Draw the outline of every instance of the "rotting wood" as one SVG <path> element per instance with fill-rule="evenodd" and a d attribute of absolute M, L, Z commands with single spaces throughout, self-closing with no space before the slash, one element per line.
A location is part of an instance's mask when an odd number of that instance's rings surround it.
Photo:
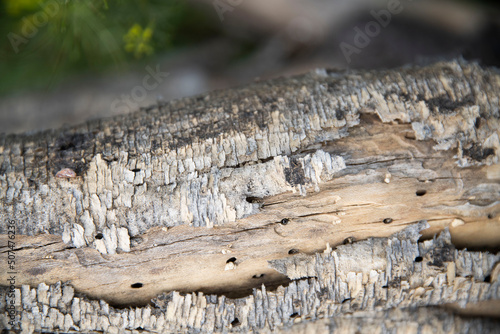
<path fill-rule="evenodd" d="M 359 129 L 353 129 L 349 137 L 337 141 L 331 148 L 350 156 L 345 159 L 346 166 L 332 180 L 321 183 L 321 190 L 304 196 L 291 192 L 265 198 L 250 200 L 258 204 L 260 213 L 211 229 L 185 226 L 155 228 L 135 238 L 136 244 L 130 251 L 117 254 L 101 254 L 95 248 L 70 248 L 58 236 L 18 237 L 16 255 L 19 263 L 20 283 L 35 285 L 43 281 L 48 284 L 71 280 L 75 288 L 93 298 L 101 298 L 116 305 L 144 304 L 163 291 L 202 291 L 206 293 L 245 294 L 252 288 L 261 284 L 284 283 L 286 278 L 267 267 L 267 261 L 285 257 L 295 252 L 310 254 L 324 249 L 328 243 L 332 246 L 341 244 L 348 238 L 359 240 L 372 236 L 386 236 L 413 222 L 425 219 L 431 222 L 433 228 L 424 233 L 427 238 L 449 224 L 457 246 L 497 246 L 500 239 L 498 223 L 486 217 L 498 210 L 498 181 L 486 177 L 492 166 L 480 166 L 454 171 L 454 153 L 446 151 L 434 152 L 428 142 L 402 141 L 409 128 L 405 125 L 383 125 L 371 118 L 362 121 Z M 243 179 L 238 174 L 255 175 L 266 172 L 248 171 L 253 165 L 231 173 L 236 180 Z M 490 226 L 480 238 L 467 238 L 471 226 L 477 230 Z M 233 256 L 236 260 L 232 268 L 237 266 L 238 270 L 226 270 L 226 262 Z M 376 148 L 372 156 L 359 156 L 371 146 Z M 137 282 L 144 284 L 140 290 L 130 287 Z M 275 160 L 261 164 L 274 167 Z M 387 183 L 383 181 L 389 173 L 391 180 Z M 472 207 L 463 207 L 471 202 L 478 205 Z M 417 196 L 418 191 L 426 191 L 425 195 Z M 281 223 L 284 216 L 287 224 Z"/>
<path fill-rule="evenodd" d="M 71 286 L 78 292 L 116 306 L 143 305 L 163 291 L 216 293 L 228 297 L 244 296 L 263 283 L 269 288 L 288 283 L 290 274 L 268 267 L 268 263 L 306 258 L 329 247 L 352 243 L 371 237 L 386 237 L 415 222 L 426 220 L 431 226 L 422 232 L 424 240 L 448 227 L 455 246 L 492 250 L 500 245 L 500 212 L 499 117 L 500 77 L 498 71 L 455 60 L 426 67 L 374 72 L 335 73 L 320 70 L 301 77 L 281 79 L 177 101 L 113 119 L 90 122 L 78 127 L 35 134 L 0 137 L 0 244 L 5 255 L 7 242 L 6 222 L 11 219 L 16 225 L 17 284 L 37 285 L 71 281 Z M 55 176 L 66 167 L 76 172 L 76 177 L 60 178 Z M 176 328 L 172 322 L 164 328 Z M 8 279 L 1 271 L 0 280 Z"/>
<path fill-rule="evenodd" d="M 270 292 L 263 286 L 245 298 L 235 299 L 200 293 L 182 295 L 176 292 L 161 295 L 153 300 L 154 306 L 131 309 L 115 309 L 103 301 L 90 301 L 83 297 L 75 297 L 73 286 L 59 283 L 49 286 L 42 283 L 35 289 L 26 285 L 16 291 L 21 311 L 21 327 L 27 330 L 68 331 L 117 333 L 141 328 L 153 333 L 190 330 L 212 332 L 260 330 L 284 330 L 297 323 L 307 322 L 302 326 L 320 329 L 325 326 L 356 327 L 366 330 L 375 325 L 383 325 L 387 328 L 411 326 L 419 327 L 434 326 L 448 328 L 444 332 L 461 331 L 467 328 L 457 328 L 454 320 L 461 317 L 441 312 L 440 321 L 435 322 L 436 312 L 427 322 L 423 316 L 433 314 L 418 309 L 427 306 L 438 306 L 457 302 L 461 307 L 480 302 L 494 301 L 498 307 L 500 298 L 500 276 L 492 276 L 494 265 L 499 262 L 500 256 L 484 252 L 458 251 L 451 243 L 451 237 L 447 230 L 436 239 L 418 243 L 419 231 L 428 224 L 419 222 L 389 238 L 369 239 L 311 255 L 298 254 L 285 259 L 272 261 L 271 266 L 293 279 L 289 285 Z M 462 323 L 485 332 L 494 332 L 500 322 L 461 320 Z M 376 317 L 382 314 L 397 314 L 382 323 Z M 401 319 L 401 314 L 414 314 L 408 320 Z M 6 318 L 3 314 L 1 320 L 6 325 Z M 6 309 L 4 302 L 0 309 Z"/>

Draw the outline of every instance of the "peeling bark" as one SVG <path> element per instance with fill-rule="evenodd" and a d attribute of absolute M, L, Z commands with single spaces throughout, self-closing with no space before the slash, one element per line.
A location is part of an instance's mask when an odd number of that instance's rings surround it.
<path fill-rule="evenodd" d="M 23 329 L 122 332 L 140 327 L 151 331 L 202 330 L 285 330 L 299 318 L 313 328 L 380 325 L 377 315 L 393 314 L 386 331 L 413 325 L 396 319 L 419 308 L 414 318 L 419 329 L 429 306 L 498 301 L 498 256 L 485 251 L 500 246 L 500 171 L 499 160 L 500 78 L 498 71 L 458 60 L 425 67 L 384 71 L 336 73 L 321 70 L 299 77 L 271 81 L 172 102 L 116 118 L 90 122 L 81 126 L 35 134 L 0 136 L 0 252 L 8 254 L 8 222 L 16 226 L 16 282 Z M 451 332 L 449 319 L 487 331 L 491 323 L 465 319 L 448 311 L 433 311 L 435 321 Z M 479 252 L 457 251 L 455 247 L 483 250 Z M 0 273 L 1 283 L 8 279 L 7 271 Z M 419 222 L 419 229 L 402 229 Z M 158 306 L 145 306 L 155 297 Z M 438 240 L 432 237 L 447 228 Z M 119 308 L 137 305 L 134 311 Z M 425 242 L 417 244 L 419 232 Z"/>

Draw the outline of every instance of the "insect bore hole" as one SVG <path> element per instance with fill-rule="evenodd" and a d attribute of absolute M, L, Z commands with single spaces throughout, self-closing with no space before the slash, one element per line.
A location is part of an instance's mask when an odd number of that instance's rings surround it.
<path fill-rule="evenodd" d="M 393 219 L 391 218 L 385 218 L 383 221 L 384 224 L 389 224 L 393 222 Z"/>
<path fill-rule="evenodd" d="M 416 196 L 423 196 L 428 192 L 425 190 L 417 190 L 416 192 Z"/>
<path fill-rule="evenodd" d="M 98 239 L 99 240 L 103 238 L 103 234 L 100 232 L 96 234 L 95 239 Z"/>
<path fill-rule="evenodd" d="M 240 325 L 241 324 L 238 318 L 234 318 L 234 319 L 231 323 L 232 326 L 235 327 Z"/>
<path fill-rule="evenodd" d="M 237 259 L 234 257 L 229 258 L 226 262 L 227 263 L 235 263 Z"/>
<path fill-rule="evenodd" d="M 481 125 L 481 118 L 479 117 L 478 116 L 475 120 L 474 124 L 476 129 L 479 129 Z"/>
<path fill-rule="evenodd" d="M 422 262 L 423 260 L 424 259 L 420 256 L 417 256 L 414 261 L 417 262 Z"/>
<path fill-rule="evenodd" d="M 294 248 L 293 248 L 289 250 L 288 253 L 289 254 L 291 255 L 299 253 L 299 250 Z"/>
<path fill-rule="evenodd" d="M 355 238 L 351 236 L 343 240 L 343 244 L 345 245 L 348 244 L 352 244 L 355 240 Z"/>
<path fill-rule="evenodd" d="M 289 223 L 289 219 L 288 218 L 284 218 L 279 222 L 283 225 L 287 225 Z"/>
<path fill-rule="evenodd" d="M 260 203 L 262 200 L 262 198 L 249 196 L 245 198 L 248 203 L 252 203 L 252 204 L 256 203 Z"/>
<path fill-rule="evenodd" d="M 133 283 L 132 285 L 131 283 L 131 288 L 138 289 L 136 288 L 141 288 L 143 287 L 143 283 Z"/>

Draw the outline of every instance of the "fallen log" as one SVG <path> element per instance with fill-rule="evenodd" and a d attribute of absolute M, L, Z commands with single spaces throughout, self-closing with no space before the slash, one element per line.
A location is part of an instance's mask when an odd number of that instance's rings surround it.
<path fill-rule="evenodd" d="M 451 321 L 487 331 L 496 321 L 463 319 L 458 310 L 477 308 L 476 315 L 488 315 L 480 305 L 498 302 L 498 256 L 494 254 L 500 244 L 500 212 L 499 119 L 500 76 L 497 70 L 458 60 L 420 68 L 408 67 L 395 70 L 340 73 L 322 70 L 299 77 L 269 81 L 162 104 L 124 116 L 89 122 L 82 126 L 23 135 L 0 136 L 0 251 L 6 256 L 0 278 L 3 285 L 10 279 L 14 282 L 3 289 L 0 325 L 11 329 L 8 306 L 12 300 L 16 308 L 15 327 L 28 331 L 93 331 L 118 332 L 140 328 L 152 332 L 191 330 L 213 331 L 242 330 L 287 330 L 297 322 L 310 329 L 331 326 L 374 326 L 382 314 L 393 317 L 386 326 L 427 327 L 426 314 L 445 328 Z M 417 308 L 417 314 L 408 323 L 400 316 Z M 8 267 L 8 256 L 15 257 L 15 263 Z M 433 307 L 448 305 L 446 312 Z"/>

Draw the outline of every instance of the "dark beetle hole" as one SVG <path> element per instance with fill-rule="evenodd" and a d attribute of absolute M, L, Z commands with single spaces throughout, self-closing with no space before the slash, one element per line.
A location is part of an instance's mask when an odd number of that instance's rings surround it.
<path fill-rule="evenodd" d="M 478 116 L 475 120 L 475 124 L 474 124 L 476 129 L 478 129 L 481 125 L 481 118 L 479 117 Z"/>
<path fill-rule="evenodd" d="M 351 298 L 347 298 L 343 300 L 342 303 L 342 304 L 347 302 L 351 300 Z"/>
<path fill-rule="evenodd" d="M 424 259 L 420 256 L 417 256 L 414 261 L 417 262 L 422 262 L 423 260 Z"/>
<path fill-rule="evenodd" d="M 393 219 L 391 218 L 385 218 L 383 221 L 384 224 L 388 224 L 392 223 Z"/>
<path fill-rule="evenodd" d="M 289 219 L 288 218 L 284 218 L 279 222 L 283 225 L 287 225 L 289 223 Z"/>
<path fill-rule="evenodd" d="M 343 243 L 344 245 L 347 244 L 352 244 L 355 240 L 355 238 L 353 237 L 349 237 L 345 239 L 344 239 Z"/>
<path fill-rule="evenodd" d="M 416 193 L 417 196 L 424 196 L 426 194 L 426 190 L 417 190 Z"/>
<path fill-rule="evenodd" d="M 494 215 L 491 213 L 487 215 L 488 220 L 489 219 L 493 219 Z"/>
<path fill-rule="evenodd" d="M 296 312 L 295 312 L 291 314 L 290 317 L 291 318 L 295 318 L 299 316 L 300 315 Z"/>
<path fill-rule="evenodd" d="M 72 149 L 76 147 L 76 144 L 70 138 L 70 140 L 60 145 L 59 150 L 62 151 L 68 150 Z"/>
<path fill-rule="evenodd" d="M 226 263 L 230 263 L 230 262 L 234 263 L 236 260 L 236 258 L 234 257 L 229 258 L 226 262 Z"/>
<path fill-rule="evenodd" d="M 253 275 L 252 278 L 255 279 L 263 278 L 265 275 L 266 274 L 260 274 L 258 275 Z"/>
<path fill-rule="evenodd" d="M 491 281 L 491 275 L 487 275 L 484 279 L 484 282 L 486 282 L 490 283 Z"/>
<path fill-rule="evenodd" d="M 139 172 L 142 170 L 140 169 L 135 168 L 135 169 L 130 170 L 135 173 L 138 172 Z"/>
<path fill-rule="evenodd" d="M 233 327 L 238 326 L 241 324 L 238 318 L 235 318 L 231 323 L 231 324 Z"/>
<path fill-rule="evenodd" d="M 262 199 L 258 197 L 256 197 L 249 196 L 245 198 L 248 203 L 260 203 Z"/>
<path fill-rule="evenodd" d="M 133 283 L 135 284 L 131 284 L 131 288 L 139 288 L 143 287 L 143 283 Z"/>
<path fill-rule="evenodd" d="M 96 234 L 95 239 L 102 239 L 103 238 L 103 234 L 99 232 L 99 233 Z"/>
<path fill-rule="evenodd" d="M 290 255 L 299 253 L 299 250 L 297 249 L 293 249 L 295 248 L 291 249 L 288 251 L 288 255 L 289 253 Z"/>

